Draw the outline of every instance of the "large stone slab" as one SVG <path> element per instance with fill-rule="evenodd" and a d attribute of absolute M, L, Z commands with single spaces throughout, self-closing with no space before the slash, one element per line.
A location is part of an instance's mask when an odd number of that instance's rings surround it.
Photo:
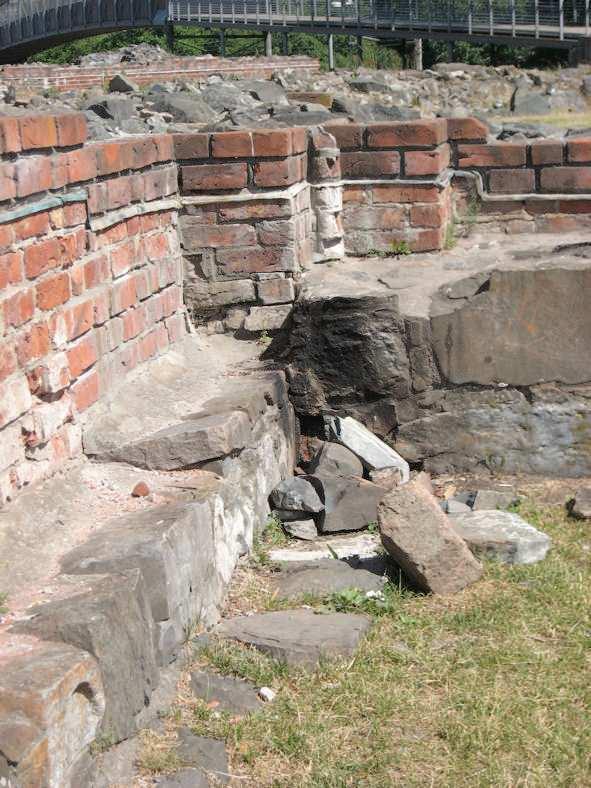
<path fill-rule="evenodd" d="M 342 418 L 335 416 L 327 418 L 331 433 L 335 439 L 356 455 L 368 470 L 379 470 L 392 467 L 400 470 L 403 483 L 407 482 L 410 476 L 409 464 L 396 451 L 382 441 L 359 422 L 351 417 Z"/>
<path fill-rule="evenodd" d="M 230 772 L 228 756 L 223 741 L 193 734 L 189 728 L 181 728 L 178 733 L 179 743 L 177 752 L 179 757 L 184 764 L 197 767 L 207 776 L 215 779 L 218 783 L 227 784 L 230 780 Z"/>
<path fill-rule="evenodd" d="M 383 499 L 378 508 L 378 520 L 382 542 L 389 554 L 414 584 L 423 591 L 442 594 L 454 593 L 477 581 L 482 573 L 482 566 L 473 556 L 463 541 L 454 530 L 449 519 L 442 511 L 437 501 L 418 480 L 414 480 L 389 492 Z"/>
<path fill-rule="evenodd" d="M 386 582 L 386 576 L 360 568 L 354 568 L 344 561 L 329 559 L 316 561 L 313 565 L 307 564 L 304 568 L 292 567 L 285 568 L 273 580 L 273 586 L 276 596 L 281 599 L 291 599 L 301 597 L 306 594 L 317 596 L 325 596 L 345 590 L 353 588 L 365 591 L 373 591 L 382 589 Z"/>
<path fill-rule="evenodd" d="M 332 476 L 323 476 L 318 478 L 322 485 L 324 504 L 325 509 L 319 521 L 321 533 L 330 533 L 361 530 L 365 528 L 371 523 L 377 522 L 377 509 L 379 502 L 386 493 L 385 489 L 366 480 L 356 477 Z"/>
<path fill-rule="evenodd" d="M 337 443 L 329 442 L 325 442 L 319 452 L 315 455 L 308 468 L 308 472 L 312 474 L 335 476 L 339 475 L 346 476 L 363 476 L 363 466 L 359 458 L 351 451 L 344 446 Z"/>
<path fill-rule="evenodd" d="M 276 548 L 269 551 L 269 559 L 275 563 L 299 564 L 334 558 L 342 559 L 355 563 L 374 562 L 381 557 L 382 549 L 380 539 L 377 534 L 362 532 L 364 533 L 330 535 L 318 538 L 317 540 L 282 548 Z"/>
<path fill-rule="evenodd" d="M 234 714 L 247 714 L 261 708 L 261 704 L 258 698 L 256 686 L 247 681 L 230 676 L 224 676 L 204 671 L 192 671 L 191 676 L 191 689 L 194 695 L 209 704 L 215 704 L 217 710 L 230 712 Z"/>
<path fill-rule="evenodd" d="M 526 564 L 538 562 L 545 557 L 552 543 L 549 536 L 535 528 L 518 515 L 514 513 L 496 510 L 480 510 L 453 516 L 453 527 L 466 543 L 474 554 L 480 558 L 487 558 L 510 564 Z"/>
<path fill-rule="evenodd" d="M 216 631 L 221 637 L 234 640 L 252 646 L 278 660 L 294 666 L 314 667 L 322 657 L 350 657 L 355 651 L 360 641 L 370 628 L 371 622 L 370 618 L 363 615 L 339 613 L 319 614 L 304 609 L 255 614 L 251 616 L 242 616 L 222 621 Z"/>

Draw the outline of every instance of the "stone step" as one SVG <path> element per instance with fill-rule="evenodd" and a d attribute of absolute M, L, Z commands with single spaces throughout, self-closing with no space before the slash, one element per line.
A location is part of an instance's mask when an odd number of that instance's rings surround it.
<path fill-rule="evenodd" d="M 352 567 L 346 562 L 333 559 L 321 559 L 311 564 L 300 565 L 297 561 L 292 566 L 284 564 L 281 572 L 273 576 L 271 582 L 273 590 L 278 599 L 294 599 L 307 594 L 322 597 L 348 589 L 356 588 L 362 591 L 380 591 L 386 583 L 386 576 L 378 572 L 374 572 L 358 567 Z"/>

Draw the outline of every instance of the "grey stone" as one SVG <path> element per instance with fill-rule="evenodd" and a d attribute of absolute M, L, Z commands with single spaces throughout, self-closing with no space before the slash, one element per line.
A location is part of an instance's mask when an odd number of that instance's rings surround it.
<path fill-rule="evenodd" d="M 117 124 L 135 117 L 137 101 L 121 96 L 112 95 L 102 100 L 90 104 L 87 108 L 101 118 L 107 120 L 112 120 Z"/>
<path fill-rule="evenodd" d="M 380 573 L 384 572 L 386 567 L 379 537 L 375 534 L 365 532 L 353 534 L 323 536 L 313 542 L 305 542 L 282 548 L 277 548 L 269 550 L 269 558 L 273 563 L 295 565 L 308 565 L 312 562 L 326 559 L 331 560 L 335 557 L 346 560 L 349 564 L 372 568 Z"/>
<path fill-rule="evenodd" d="M 177 93 L 172 94 L 166 93 L 152 93 L 148 96 L 156 112 L 167 113 L 173 116 L 175 121 L 183 123 L 209 123 L 217 118 L 217 114 L 200 96 Z"/>
<path fill-rule="evenodd" d="M 410 477 L 410 470 L 408 464 L 399 454 L 373 434 L 359 422 L 351 417 L 342 418 L 337 416 L 327 418 L 332 437 L 358 456 L 367 470 L 377 470 L 394 467 L 399 469 L 402 475 L 402 483 L 407 482 Z"/>
<path fill-rule="evenodd" d="M 178 732 L 179 743 L 177 753 L 182 762 L 190 766 L 196 766 L 207 775 L 212 777 L 224 784 L 228 784 L 230 780 L 229 761 L 224 742 L 216 739 L 194 735 L 189 728 L 181 728 Z"/>
<path fill-rule="evenodd" d="M 386 490 L 392 489 L 402 483 L 402 473 L 400 469 L 391 467 L 377 470 L 373 470 L 369 472 L 369 477 L 370 481 Z"/>
<path fill-rule="evenodd" d="M 135 729 L 134 716 L 143 710 L 149 700 L 158 679 L 152 618 L 146 585 L 140 571 L 131 569 L 124 575 L 112 575 L 107 578 L 85 578 L 84 592 L 31 609 L 33 618 L 14 627 L 15 631 L 26 632 L 45 639 L 60 641 L 87 651 L 96 658 L 102 674 L 106 705 L 101 727 L 102 732 L 118 741 L 127 738 Z"/>
<path fill-rule="evenodd" d="M 270 497 L 272 503 L 277 509 L 298 512 L 320 513 L 324 508 L 324 506 L 312 484 L 302 477 L 292 477 L 281 482 L 272 492 Z"/>
<path fill-rule="evenodd" d="M 522 115 L 546 115 L 552 110 L 552 102 L 550 96 L 539 92 L 535 92 L 528 86 L 516 88 L 511 103 L 511 108 L 514 113 Z"/>
<path fill-rule="evenodd" d="M 234 305 L 235 304 L 252 302 L 256 300 L 254 283 L 250 280 L 230 280 L 226 281 L 211 282 L 208 287 L 211 300 L 214 306 Z"/>
<path fill-rule="evenodd" d="M 289 535 L 295 538 L 303 540 L 314 540 L 317 538 L 318 534 L 316 525 L 313 519 L 303 520 L 287 521 L 283 523 L 283 530 Z"/>
<path fill-rule="evenodd" d="M 581 487 L 576 492 L 574 500 L 570 511 L 573 516 L 582 519 L 591 519 L 591 487 Z"/>
<path fill-rule="evenodd" d="M 475 511 L 480 510 L 489 510 L 506 509 L 519 502 L 519 498 L 513 491 L 483 490 L 478 490 L 475 494 L 471 508 Z"/>
<path fill-rule="evenodd" d="M 441 509 L 448 515 L 456 515 L 471 512 L 471 507 L 465 503 L 452 498 L 453 499 L 444 500 L 440 502 Z"/>
<path fill-rule="evenodd" d="M 442 512 L 437 500 L 415 479 L 406 484 L 395 488 L 386 495 L 378 507 L 378 520 L 382 542 L 387 551 L 411 581 L 421 590 L 441 594 L 454 593 L 477 581 L 482 573 L 482 566 L 473 556 L 452 526 L 453 518 L 449 518 Z"/>
<path fill-rule="evenodd" d="M 209 85 L 202 90 L 200 95 L 202 100 L 212 109 L 218 113 L 229 111 L 252 109 L 257 106 L 256 100 L 250 95 L 244 91 L 236 84 L 232 84 L 227 82 Z"/>
<path fill-rule="evenodd" d="M 325 510 L 319 521 L 319 526 L 322 533 L 329 533 L 360 530 L 377 521 L 377 506 L 387 491 L 369 481 L 356 477 L 332 476 L 324 475 L 318 477 L 322 484 Z"/>
<path fill-rule="evenodd" d="M 291 313 L 292 309 L 291 305 L 276 305 L 274 306 L 269 306 L 251 307 L 243 325 L 244 330 L 252 333 L 266 331 L 276 331 L 287 327 L 286 325 Z"/>
<path fill-rule="evenodd" d="M 340 475 L 363 477 L 363 465 L 357 456 L 351 451 L 344 446 L 331 442 L 325 442 L 320 450 L 314 457 L 309 466 L 309 472 L 313 474 L 336 476 Z"/>
<path fill-rule="evenodd" d="M 390 92 L 390 87 L 384 82 L 374 79 L 366 77 L 358 77 L 348 81 L 349 88 L 362 93 L 381 92 L 385 93 Z"/>
<path fill-rule="evenodd" d="M 320 560 L 303 568 L 280 572 L 277 578 L 273 580 L 273 587 L 278 598 L 283 599 L 292 599 L 308 594 L 323 596 L 353 588 L 363 591 L 381 590 L 386 582 L 385 576 L 360 568 L 354 568 L 344 561 L 330 560 Z"/>
<path fill-rule="evenodd" d="M 130 93 L 139 92 L 139 85 L 123 74 L 117 74 L 109 81 L 109 91 L 117 93 Z"/>
<path fill-rule="evenodd" d="M 323 657 L 349 657 L 353 655 L 361 639 L 368 631 L 371 626 L 371 620 L 365 615 L 339 613 L 317 614 L 310 610 L 302 609 L 255 614 L 251 616 L 242 616 L 222 621 L 217 630 L 221 637 L 235 640 L 254 647 L 273 658 L 294 666 L 314 667 Z"/>
<path fill-rule="evenodd" d="M 160 788 L 209 788 L 210 783 L 205 773 L 198 769 L 194 768 L 185 768 L 159 779 L 156 784 Z"/>
<path fill-rule="evenodd" d="M 256 687 L 248 682 L 231 676 L 223 676 L 202 671 L 193 671 L 191 675 L 191 689 L 194 695 L 207 703 L 216 702 L 216 710 L 231 712 L 235 714 L 246 714 L 258 710 L 261 706 L 258 699 Z"/>
<path fill-rule="evenodd" d="M 474 554 L 479 557 L 491 559 L 510 564 L 526 564 L 538 562 L 546 556 L 551 544 L 550 537 L 538 530 L 514 513 L 499 511 L 482 511 L 459 515 L 453 518 L 453 528 L 466 542 Z"/>
<path fill-rule="evenodd" d="M 272 80 L 244 80 L 239 83 L 238 87 L 248 92 L 254 99 L 265 103 L 281 105 L 282 104 L 288 104 L 286 93 L 282 86 Z"/>
<path fill-rule="evenodd" d="M 146 437 L 123 445 L 107 447 L 102 451 L 92 454 L 97 460 L 108 461 L 125 462 L 142 468 L 158 470 L 177 470 L 229 455 L 233 452 L 244 448 L 250 433 L 250 425 L 248 417 L 239 410 L 223 414 L 207 415 L 166 428 Z"/>

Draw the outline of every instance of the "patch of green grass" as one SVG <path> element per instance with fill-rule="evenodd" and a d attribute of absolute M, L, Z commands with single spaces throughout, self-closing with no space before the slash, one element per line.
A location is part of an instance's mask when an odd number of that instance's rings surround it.
<path fill-rule="evenodd" d="M 268 556 L 270 548 L 287 546 L 289 543 L 289 538 L 283 529 L 282 522 L 275 517 L 270 516 L 264 528 L 260 534 L 256 535 L 253 541 L 252 556 L 253 561 L 262 566 L 269 566 L 271 563 Z"/>
<path fill-rule="evenodd" d="M 591 641 L 591 538 L 586 525 L 568 518 L 562 507 L 538 508 L 525 501 L 518 510 L 530 523 L 551 535 L 554 545 L 544 562 L 524 567 L 488 563 L 482 581 L 452 597 L 418 596 L 393 587 L 387 589 L 388 610 L 369 610 L 375 617 L 374 627 L 351 660 L 328 662 L 311 672 L 289 669 L 249 649 L 221 644 L 205 654 L 207 661 L 218 671 L 246 677 L 258 685 L 270 685 L 279 691 L 276 700 L 251 717 L 235 722 L 221 714 L 194 720 L 195 730 L 223 735 L 231 752 L 233 771 L 241 776 L 241 784 L 255 786 L 345 786 L 466 788 L 568 786 L 589 786 L 591 746 L 589 660 Z M 332 596 L 333 609 L 364 610 L 359 592 Z"/>
<path fill-rule="evenodd" d="M 406 241 L 393 241 L 391 244 L 391 253 L 396 256 L 406 255 L 410 255 L 412 250 L 409 245 Z"/>
<path fill-rule="evenodd" d="M 0 592 L 0 615 L 4 614 L 8 612 L 8 608 L 6 604 L 6 603 L 8 599 L 8 594 L 6 593 Z"/>

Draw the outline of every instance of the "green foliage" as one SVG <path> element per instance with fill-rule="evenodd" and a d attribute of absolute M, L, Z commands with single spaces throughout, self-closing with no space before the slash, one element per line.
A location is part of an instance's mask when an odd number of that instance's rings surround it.
<path fill-rule="evenodd" d="M 8 607 L 7 609 L 6 603 L 8 599 L 8 594 L 6 593 L 0 592 L 0 615 L 4 614 L 8 612 Z"/>
<path fill-rule="evenodd" d="M 281 547 L 289 544 L 289 540 L 283 529 L 282 523 L 276 517 L 270 516 L 262 532 L 254 537 L 252 552 L 252 560 L 256 563 L 262 566 L 269 566 L 271 563 L 268 554 L 271 547 Z"/>
<path fill-rule="evenodd" d="M 411 249 L 406 241 L 393 241 L 391 244 L 392 253 L 396 256 L 407 255 L 411 254 Z"/>
<path fill-rule="evenodd" d="M 371 591 L 367 592 L 356 588 L 352 588 L 337 592 L 329 596 L 327 602 L 328 607 L 337 612 L 362 612 L 377 617 L 394 614 L 402 609 L 402 603 L 405 597 L 413 593 L 395 586 L 390 583 L 386 583 L 382 591 Z"/>

